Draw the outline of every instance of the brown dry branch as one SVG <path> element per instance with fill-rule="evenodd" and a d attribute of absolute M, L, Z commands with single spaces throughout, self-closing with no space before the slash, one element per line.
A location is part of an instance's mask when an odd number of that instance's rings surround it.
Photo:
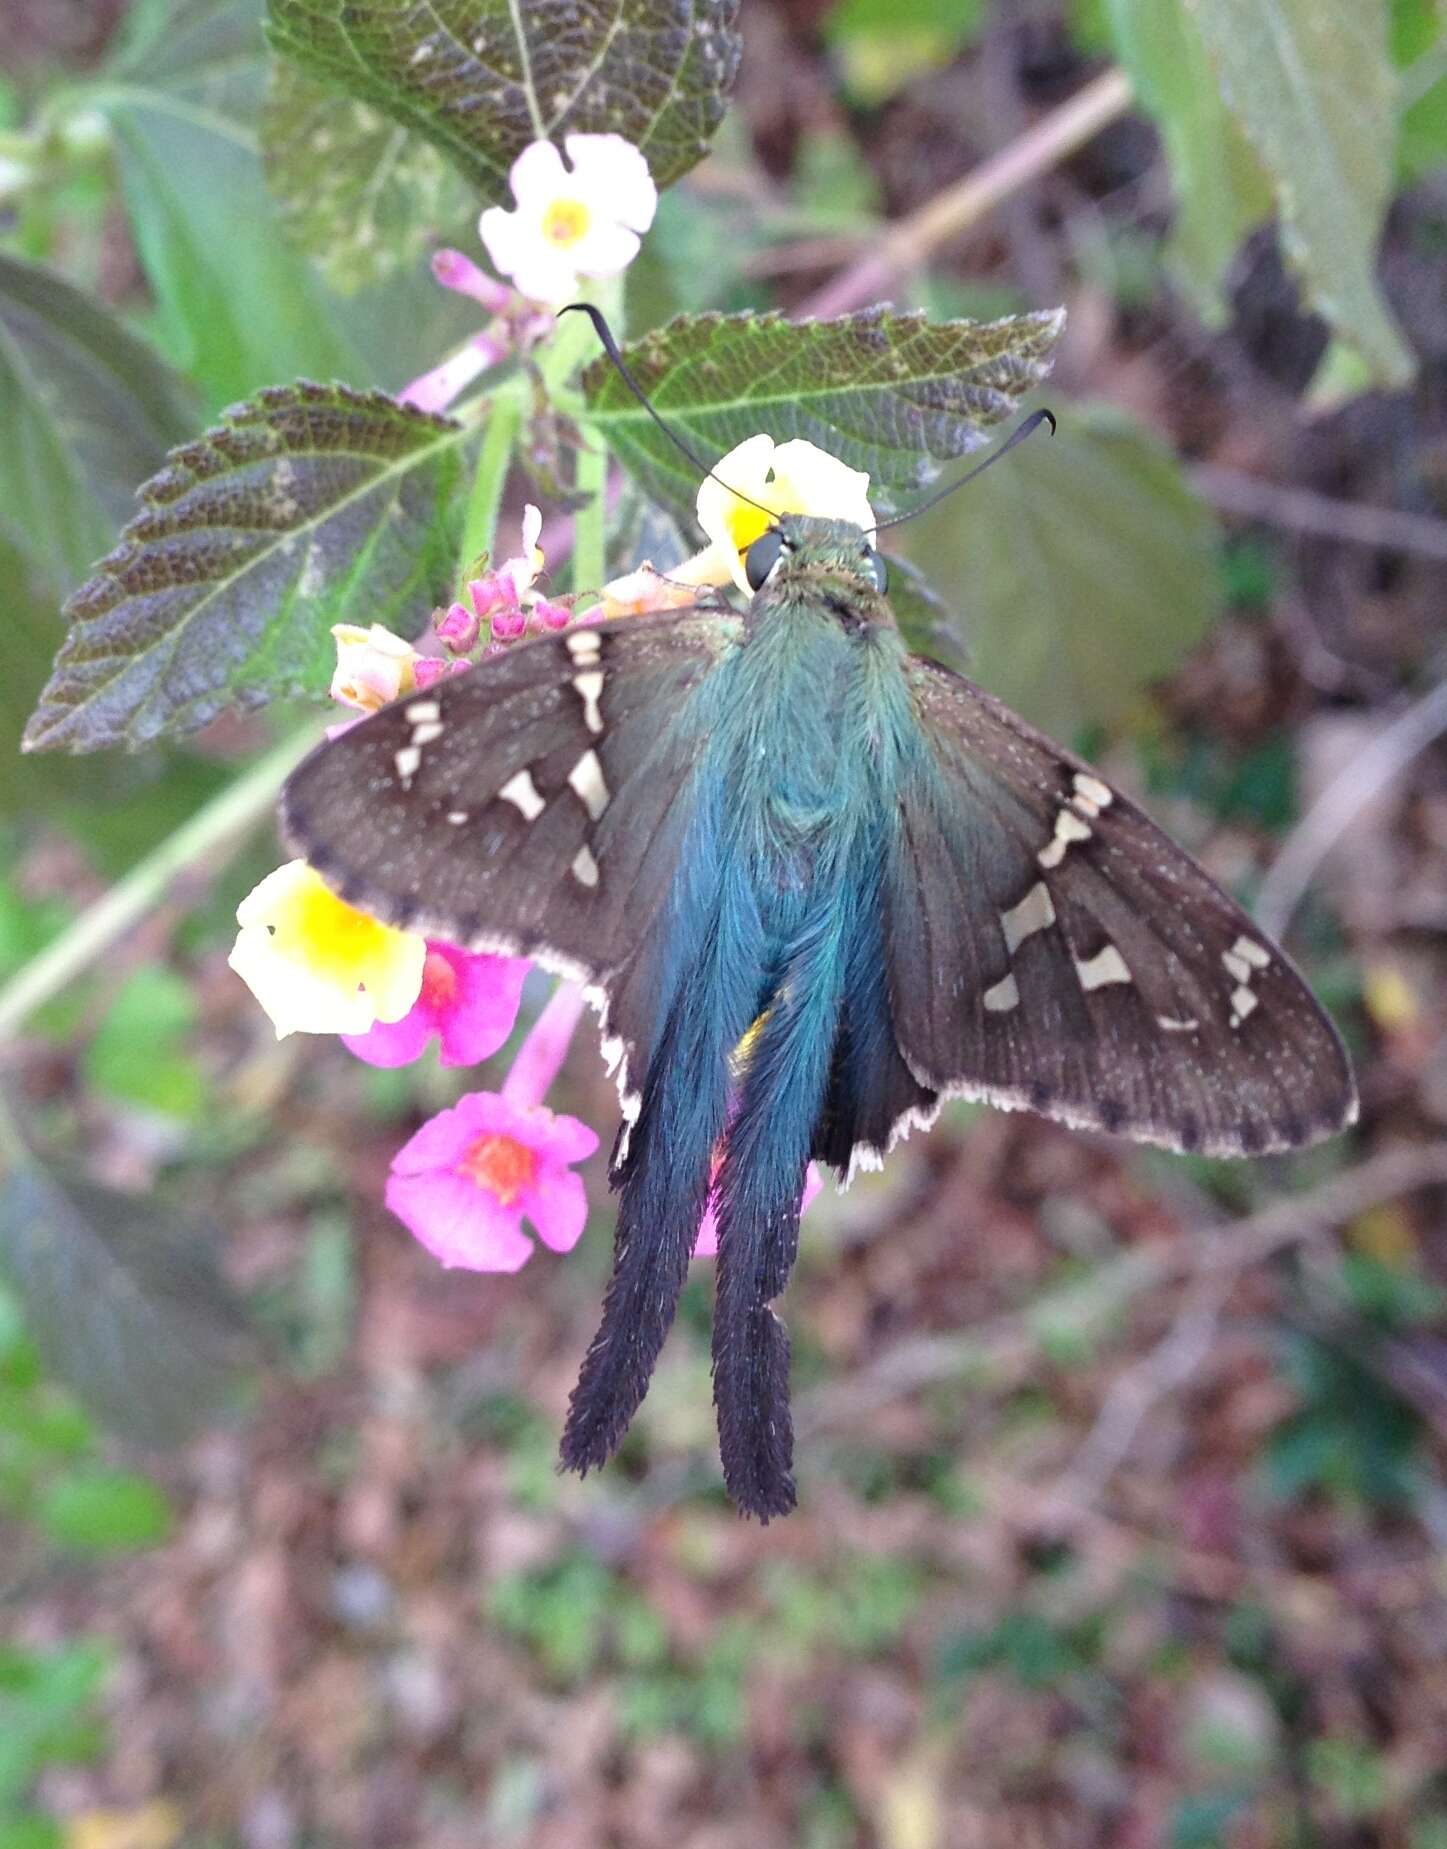
<path fill-rule="evenodd" d="M 1123 70 L 1112 67 L 1035 123 L 1010 144 L 884 232 L 878 248 L 832 279 L 807 301 L 802 312 L 819 316 L 837 315 L 869 304 L 886 295 L 900 277 L 923 265 L 941 245 L 964 232 L 1035 179 L 1075 153 L 1099 131 L 1126 112 L 1132 100 L 1131 82 Z"/>
<path fill-rule="evenodd" d="M 1337 1176 L 1302 1197 L 1276 1202 L 1219 1233 L 1188 1232 L 1169 1244 L 1128 1252 L 1101 1266 L 1087 1283 L 1045 1292 L 1025 1309 L 955 1335 L 909 1338 L 890 1347 L 856 1377 L 810 1393 L 798 1407 L 798 1425 L 806 1433 L 849 1424 L 921 1388 L 970 1373 L 1000 1374 L 1025 1366 L 1042 1348 L 1042 1332 L 1066 1319 L 1073 1326 L 1096 1326 L 1118 1316 L 1127 1304 L 1150 1289 L 1184 1277 L 1233 1280 L 1242 1271 L 1291 1246 L 1355 1218 L 1371 1208 L 1427 1186 L 1447 1185 L 1447 1142 L 1394 1147 Z M 1177 1366 L 1177 1351 L 1170 1351 L 1165 1367 Z M 1193 1351 L 1194 1335 L 1182 1344 L 1187 1355 Z"/>

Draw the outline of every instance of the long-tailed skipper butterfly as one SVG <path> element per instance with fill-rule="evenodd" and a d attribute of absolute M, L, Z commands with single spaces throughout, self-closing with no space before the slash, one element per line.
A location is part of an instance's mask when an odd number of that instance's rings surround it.
<path fill-rule="evenodd" d="M 562 1462 L 583 1472 L 611 1456 L 642 1399 L 676 1307 L 711 1188 L 719 1227 L 712 1365 L 723 1471 L 734 1502 L 765 1520 L 794 1506 L 787 1336 L 772 1310 L 796 1259 L 801 1190 L 811 1158 L 847 1177 L 960 1095 L 1179 1150 L 1235 1157 L 1294 1149 L 1340 1130 L 1356 1116 L 1354 1081 L 1336 1032 L 1287 958 L 1193 860 L 1091 769 L 956 672 L 906 650 L 889 605 L 883 561 L 857 525 L 799 516 L 778 518 L 748 551 L 749 610 L 699 607 L 601 622 L 580 619 L 389 706 L 315 751 L 287 782 L 281 811 L 288 840 L 345 899 L 386 921 L 478 949 L 526 956 L 587 986 L 618 1076 L 623 1122 L 610 1173 L 619 1199 L 613 1276 L 565 1423 Z M 731 1057 L 752 1025 L 743 1071 Z"/>

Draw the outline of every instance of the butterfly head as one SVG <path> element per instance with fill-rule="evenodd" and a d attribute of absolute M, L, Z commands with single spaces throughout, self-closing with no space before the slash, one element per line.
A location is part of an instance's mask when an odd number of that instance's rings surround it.
<path fill-rule="evenodd" d="M 801 515 L 784 515 L 751 543 L 745 558 L 745 574 L 756 597 L 766 589 L 779 596 L 806 596 L 854 622 L 892 623 L 886 599 L 887 569 L 885 558 L 873 547 L 866 532 L 852 522 Z"/>

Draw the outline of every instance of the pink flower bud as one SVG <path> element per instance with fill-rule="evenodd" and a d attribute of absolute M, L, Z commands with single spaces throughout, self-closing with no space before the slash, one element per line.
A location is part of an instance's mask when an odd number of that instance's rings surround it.
<path fill-rule="evenodd" d="M 492 639 L 499 641 L 509 641 L 519 638 L 524 634 L 527 619 L 524 612 L 516 606 L 495 611 L 491 619 Z"/>
<path fill-rule="evenodd" d="M 478 640 L 480 626 L 478 618 L 473 611 L 460 601 L 454 601 L 441 616 L 434 617 L 434 630 L 444 646 L 454 653 L 464 653 L 472 648 Z"/>
<path fill-rule="evenodd" d="M 420 658 L 416 666 L 415 677 L 416 688 L 420 691 L 426 691 L 441 680 L 466 671 L 473 664 L 465 659 L 450 661 L 435 657 Z"/>
<path fill-rule="evenodd" d="M 511 289 L 487 275 L 468 257 L 457 249 L 443 248 L 433 254 L 432 263 L 433 275 L 441 286 L 465 295 L 478 302 L 491 313 L 496 314 L 507 308 L 511 299 Z"/>
<path fill-rule="evenodd" d="M 469 582 L 468 593 L 478 619 L 487 620 L 497 609 L 511 607 L 517 602 L 511 574 L 504 571 L 488 572 L 482 578 Z"/>
<path fill-rule="evenodd" d="M 546 629 L 557 630 L 568 626 L 572 616 L 571 609 L 563 604 L 540 598 L 533 607 L 533 615 L 540 626 Z"/>

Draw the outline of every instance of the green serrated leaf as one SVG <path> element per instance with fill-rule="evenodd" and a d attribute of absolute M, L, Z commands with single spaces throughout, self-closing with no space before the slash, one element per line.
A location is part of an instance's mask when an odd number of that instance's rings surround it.
<path fill-rule="evenodd" d="M 1170 671 L 1206 630 L 1221 602 L 1213 517 L 1189 488 L 1175 459 L 1144 432 L 1109 407 L 1058 404 L 1059 434 L 1038 433 L 954 500 L 903 529 L 911 550 L 949 597 L 957 585 L 975 679 L 1044 729 L 1069 741 L 1088 724 L 1114 722 L 1128 710 L 1142 686 Z"/>
<path fill-rule="evenodd" d="M 280 694 L 324 690 L 331 667 L 330 624 L 356 614 L 411 635 L 447 588 L 453 561 L 450 510 L 464 428 L 379 395 L 303 382 L 269 390 L 227 414 L 221 427 L 172 453 L 169 466 L 141 489 L 142 511 L 125 530 L 120 543 L 67 603 L 70 629 L 25 737 L 25 748 L 89 750 L 194 730 L 226 707 L 252 707 Z"/>
<path fill-rule="evenodd" d="M 438 146 L 490 201 L 508 202 L 508 168 L 525 146 L 540 138 L 559 140 L 569 132 L 617 132 L 641 148 L 659 185 L 670 184 L 702 158 L 721 119 L 738 62 L 737 0 L 600 0 L 586 8 L 565 0 L 436 0 L 426 8 L 399 7 L 394 0 L 269 0 L 267 29 L 273 45 L 322 80 L 375 107 Z"/>
<path fill-rule="evenodd" d="M 55 1544 L 79 1551 L 98 1553 L 126 1551 L 155 1544 L 165 1539 L 171 1524 L 170 1506 L 159 1486 L 138 1473 L 97 1470 L 75 1471 L 50 1484 L 41 1498 L 36 1513 L 41 1527 Z"/>
<path fill-rule="evenodd" d="M 168 447 L 182 440 L 191 422 L 184 389 L 156 354 L 104 308 L 52 272 L 0 254 L 0 519 L 15 544 L 58 585 L 71 582 L 110 541 L 133 505 L 134 484 L 159 466 Z"/>
<path fill-rule="evenodd" d="M 1272 213 L 1272 192 L 1246 138 L 1224 103 L 1188 0 L 1106 0 L 1117 55 L 1132 78 L 1137 98 L 1156 122 L 1166 146 L 1176 206 L 1167 262 L 1210 325 L 1220 325 L 1226 314 L 1220 286 L 1223 274 L 1247 232 Z"/>
<path fill-rule="evenodd" d="M 1220 79 L 1223 93 L 1275 184 L 1281 211 L 1284 246 L 1304 278 L 1309 298 L 1341 335 L 1359 348 L 1380 382 L 1400 386 L 1412 377 L 1416 364 L 1379 292 L 1375 275 L 1376 250 L 1393 184 L 1396 84 L 1389 58 L 1385 0 L 1191 0 L 1193 14 Z"/>
<path fill-rule="evenodd" d="M 140 259 L 157 298 L 158 334 L 174 364 L 199 384 L 209 406 L 220 406 L 255 390 L 261 382 L 280 373 L 355 374 L 358 360 L 350 344 L 336 332 L 324 295 L 303 258 L 282 234 L 265 187 L 255 143 L 215 116 L 156 91 L 101 96 L 115 136 L 122 189 Z"/>
<path fill-rule="evenodd" d="M 212 411 L 238 399 L 279 375 L 366 377 L 354 342 L 339 329 L 319 277 L 283 235 L 262 175 L 255 128 L 268 62 L 255 0 L 173 0 L 165 9 L 151 9 L 94 86 L 72 92 L 76 106 L 99 112 L 110 126 L 131 233 L 156 302 L 156 335 L 168 358 L 199 385 Z"/>
<path fill-rule="evenodd" d="M 922 316 L 873 310 L 832 320 L 794 323 L 775 315 L 681 317 L 626 347 L 627 361 L 657 410 L 708 461 L 762 430 L 778 439 L 807 438 L 848 464 L 871 474 L 874 505 L 887 511 L 898 493 L 927 485 L 941 464 L 975 449 L 1047 370 L 1065 319 L 1061 309 L 990 322 L 929 322 Z M 691 527 L 698 474 L 649 419 L 609 362 L 600 359 L 583 378 L 589 419 L 646 492 Z"/>
<path fill-rule="evenodd" d="M 103 73 L 103 83 L 119 82 L 131 88 L 164 93 L 191 106 L 226 118 L 236 131 L 244 130 L 259 108 L 265 74 L 265 50 L 256 0 L 143 0 L 129 8 L 114 52 Z"/>
<path fill-rule="evenodd" d="M 332 287 L 345 294 L 372 285 L 415 261 L 449 228 L 467 217 L 471 194 L 464 183 L 437 149 L 366 103 L 343 96 L 314 80 L 285 58 L 274 63 L 261 130 L 263 169 L 283 225 L 296 244 L 316 262 Z"/>
<path fill-rule="evenodd" d="M 105 1426 L 137 1442 L 162 1445 L 181 1442 L 224 1407 L 248 1350 L 244 1314 L 212 1264 L 213 1231 L 182 1218 L 154 1199 L 122 1195 L 85 1179 L 29 1163 L 12 1171 L 0 1187 L 0 1267 L 22 1301 L 26 1321 L 48 1368 Z"/>

